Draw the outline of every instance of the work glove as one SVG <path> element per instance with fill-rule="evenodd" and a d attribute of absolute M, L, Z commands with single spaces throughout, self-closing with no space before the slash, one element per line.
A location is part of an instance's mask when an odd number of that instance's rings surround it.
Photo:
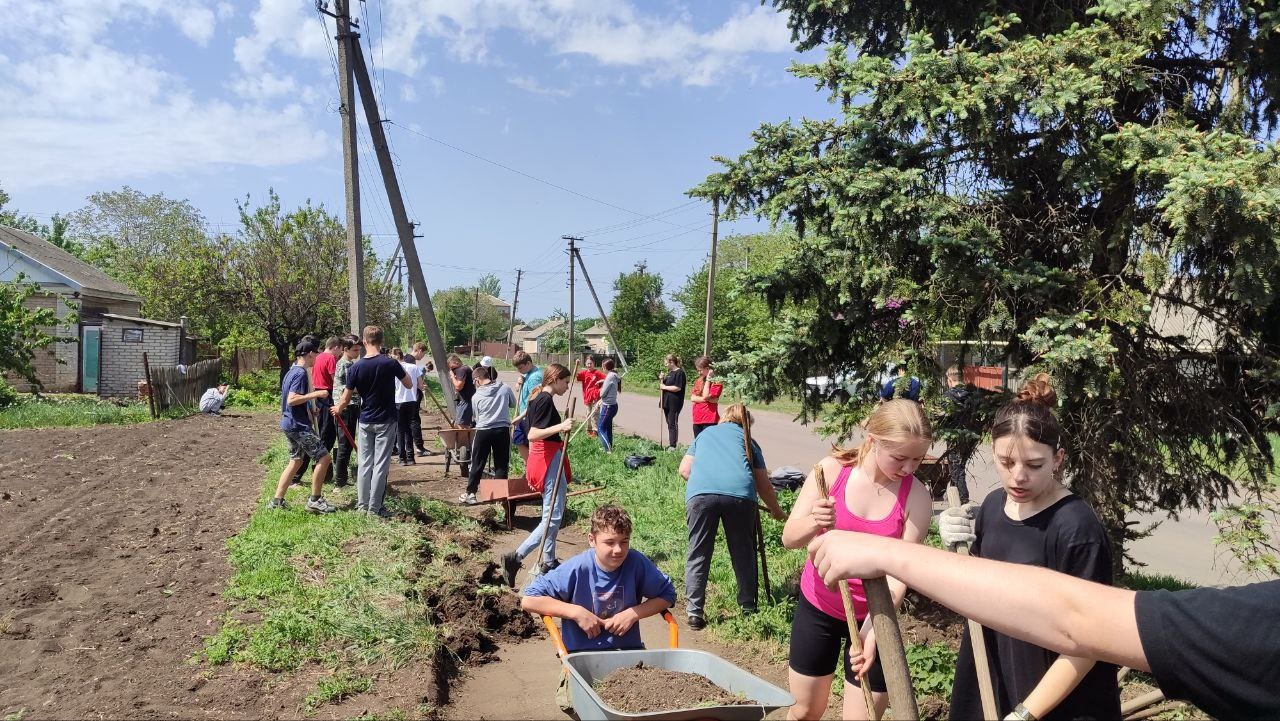
<path fill-rule="evenodd" d="M 943 542 L 949 547 L 962 543 L 972 543 L 976 540 L 974 519 L 977 506 L 976 502 L 970 502 L 957 507 L 950 507 L 942 511 L 938 518 L 939 533 Z"/>

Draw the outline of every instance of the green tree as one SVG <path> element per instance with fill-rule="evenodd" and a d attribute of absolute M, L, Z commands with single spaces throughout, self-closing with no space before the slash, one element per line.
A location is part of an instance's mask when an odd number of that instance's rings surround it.
<path fill-rule="evenodd" d="M 293 361 L 293 348 L 308 332 L 323 336 L 345 332 L 348 318 L 346 273 L 345 228 L 322 206 L 314 206 L 309 202 L 288 213 L 283 212 L 278 194 L 269 189 L 267 203 L 254 209 L 248 197 L 238 205 L 241 229 L 236 236 L 221 236 L 219 243 L 227 285 L 226 300 L 231 309 L 261 328 L 278 359 L 282 376 Z"/>
<path fill-rule="evenodd" d="M 83 257 L 86 248 L 67 237 L 69 217 L 56 213 L 52 216 L 49 224 L 41 224 L 36 219 L 12 209 L 6 210 L 5 207 L 12 198 L 0 186 L 0 225 L 11 227 L 37 235 L 74 255 Z"/>
<path fill-rule="evenodd" d="M 187 316 L 192 332 L 216 343 L 228 335 L 239 320 L 227 312 L 228 308 L 222 301 L 228 291 L 224 276 L 224 260 L 220 244 L 207 233 L 204 216 L 186 200 L 173 200 L 161 194 L 147 195 L 126 186 L 120 190 L 95 193 L 88 198 L 85 206 L 71 215 L 67 233 L 74 242 L 84 246 L 83 258 L 132 288 L 142 299 L 142 313 L 148 317 L 175 322 L 183 316 Z"/>
<path fill-rule="evenodd" d="M 75 342 L 75 338 L 60 337 L 46 330 L 62 324 L 77 322 L 74 315 L 60 320 L 54 310 L 47 308 L 29 308 L 25 302 L 40 290 L 20 273 L 14 280 L 0 283 L 0 386 L 4 385 L 3 374 L 11 373 L 24 379 L 37 388 L 42 387 L 32 362 L 35 353 L 55 342 Z"/>
<path fill-rule="evenodd" d="M 665 332 L 671 328 L 675 317 L 663 299 L 663 279 L 659 276 L 648 272 L 645 262 L 639 262 L 632 272 L 619 274 L 613 284 L 615 294 L 610 314 L 610 321 L 623 352 L 644 354 L 645 338 Z"/>
<path fill-rule="evenodd" d="M 754 146 L 692 191 L 697 197 L 721 197 L 729 217 L 752 214 L 794 223 L 802 242 L 770 271 L 753 275 L 749 287 L 768 301 L 783 328 L 768 344 L 744 355 L 753 390 L 763 398 L 794 392 L 811 369 L 857 370 L 870 376 L 884 361 L 906 355 L 919 372 L 930 371 L 930 344 L 958 328 L 964 337 L 1007 341 L 1013 366 L 1051 372 L 1060 394 L 1072 487 L 1098 511 L 1118 546 L 1140 534 L 1125 521 L 1127 513 L 1203 508 L 1225 503 L 1235 490 L 1255 499 L 1272 490 L 1270 440 L 1280 402 L 1280 315 L 1274 288 L 1280 277 L 1280 170 L 1273 138 L 1276 131 L 1280 2 L 1100 0 L 1074 3 L 828 2 L 773 0 L 785 12 L 799 50 L 826 46 L 825 61 L 793 65 L 793 73 L 830 92 L 834 117 L 763 125 L 753 133 Z M 836 410 L 835 421 L 848 430 L 865 410 L 864 406 Z"/>
<path fill-rule="evenodd" d="M 477 303 L 477 288 L 453 287 L 432 293 L 432 302 L 444 342 L 447 347 L 470 344 L 474 323 L 477 342 L 505 338 L 507 327 L 505 317 L 484 297 L 482 289 Z M 418 339 L 423 337 L 420 321 L 418 327 Z"/>
<path fill-rule="evenodd" d="M 498 277 L 491 273 L 480 278 L 477 285 L 481 293 L 486 293 L 497 298 L 501 297 L 502 284 Z"/>

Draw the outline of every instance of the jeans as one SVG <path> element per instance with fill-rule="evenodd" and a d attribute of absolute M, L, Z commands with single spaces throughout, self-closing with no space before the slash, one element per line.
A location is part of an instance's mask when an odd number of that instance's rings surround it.
<path fill-rule="evenodd" d="M 492 428 L 478 429 L 474 434 L 466 492 L 472 494 L 477 493 L 483 471 L 491 452 L 494 459 L 494 478 L 504 479 L 508 478 L 511 447 L 510 429 L 506 426 Z"/>
<path fill-rule="evenodd" d="M 549 471 L 545 480 L 542 495 L 542 516 L 539 524 L 520 545 L 516 552 L 518 558 L 522 560 L 532 552 L 541 540 L 543 548 L 543 563 L 551 563 L 556 557 L 556 539 L 563 517 L 567 496 L 567 481 L 561 465 L 562 450 L 554 455 L 549 462 Z"/>
<path fill-rule="evenodd" d="M 737 602 L 744 610 L 753 611 L 757 609 L 758 575 L 755 541 L 756 505 L 754 500 L 718 494 L 700 494 L 688 499 L 686 506 L 686 517 L 688 528 L 688 548 L 685 575 L 687 614 L 692 617 L 702 617 L 703 613 L 707 580 L 719 524 L 723 523 L 727 545 L 738 588 Z"/>
<path fill-rule="evenodd" d="M 413 421 L 419 417 L 419 404 L 415 401 L 411 401 L 397 404 L 398 419 L 397 446 L 400 461 L 407 463 L 414 460 L 414 454 Z"/>
<path fill-rule="evenodd" d="M 357 509 L 375 513 L 382 510 L 390 464 L 392 439 L 397 431 L 398 424 L 394 422 L 386 423 L 358 423 L 358 437 Z"/>
<path fill-rule="evenodd" d="M 474 427 L 474 410 L 471 402 L 464 400 L 459 396 L 457 401 L 455 422 L 461 427 Z"/>
<path fill-rule="evenodd" d="M 347 483 L 349 478 L 349 469 L 353 448 L 346 435 L 339 429 L 337 443 L 337 448 L 334 458 L 334 476 L 336 484 L 343 485 Z M 359 406 L 348 405 L 341 415 L 341 419 L 354 440 L 355 435 L 358 431 L 358 424 Z"/>
<path fill-rule="evenodd" d="M 675 406 L 664 406 L 663 410 L 669 435 L 670 447 L 676 447 L 678 442 L 679 424 L 680 413 L 682 409 L 682 404 Z"/>
<path fill-rule="evenodd" d="M 619 409 L 617 404 L 602 404 L 599 407 L 598 434 L 603 447 L 607 451 L 612 451 L 613 431 L 613 422 Z"/>

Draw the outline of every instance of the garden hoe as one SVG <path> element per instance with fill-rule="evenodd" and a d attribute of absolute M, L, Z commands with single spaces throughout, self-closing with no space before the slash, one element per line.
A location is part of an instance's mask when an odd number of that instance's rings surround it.
<path fill-rule="evenodd" d="M 983 628 L 980 624 L 972 620 L 967 621 L 979 687 L 980 699 L 984 718 L 994 719 L 999 717 L 995 699 Z M 945 492 L 948 505 L 953 508 L 961 506 L 958 488 L 950 484 Z M 959 556 L 969 556 L 969 543 L 955 544 L 954 550 Z"/>

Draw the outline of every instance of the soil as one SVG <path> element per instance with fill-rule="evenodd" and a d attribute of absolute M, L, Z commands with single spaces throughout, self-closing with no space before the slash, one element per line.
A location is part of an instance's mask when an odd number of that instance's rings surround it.
<path fill-rule="evenodd" d="M 616 669 L 594 684 L 594 691 L 606 705 L 616 710 L 631 714 L 732 705 L 750 705 L 751 701 L 716 685 L 705 676 L 646 666 L 641 662 L 635 666 Z"/>
<path fill-rule="evenodd" d="M 29 718 L 298 718 L 302 701 L 332 669 L 311 664 L 290 675 L 197 662 L 204 638 L 215 632 L 227 605 L 220 596 L 233 571 L 226 560 L 225 541 L 245 526 L 257 503 L 265 471 L 257 459 L 279 436 L 275 414 L 231 413 L 136 425 L 0 432 L 0 679 L 0 717 L 21 711 Z M 449 587 L 428 589 L 445 642 L 435 658 L 421 658 L 396 669 L 360 669 L 374 681 L 372 691 L 319 709 L 314 718 L 347 718 L 398 711 L 429 716 L 450 700 L 448 688 L 464 666 L 494 659 L 499 648 L 539 630 L 531 617 L 520 611 L 515 593 L 479 594 L 479 586 L 501 583 L 485 535 L 424 527 L 422 532 L 478 555 L 445 559 L 460 565 Z M 412 492 L 413 487 L 443 485 L 443 456 L 434 456 L 407 468 L 392 466 L 392 492 Z M 432 417 L 424 415 L 424 433 L 434 438 Z"/>

